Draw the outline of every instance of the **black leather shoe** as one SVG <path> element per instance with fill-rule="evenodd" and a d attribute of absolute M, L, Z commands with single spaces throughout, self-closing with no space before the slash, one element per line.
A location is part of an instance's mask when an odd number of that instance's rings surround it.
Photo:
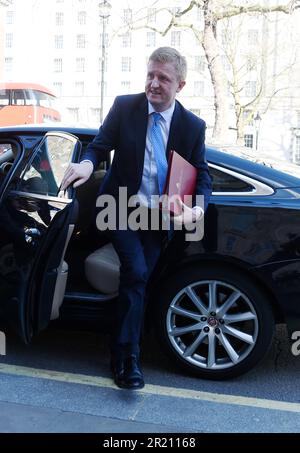
<path fill-rule="evenodd" d="M 130 389 L 134 390 L 136 389 L 140 389 L 144 387 L 144 381 L 142 372 L 140 368 L 139 361 L 137 355 L 132 354 L 124 360 L 124 369 L 122 383 L 122 388 Z"/>
<path fill-rule="evenodd" d="M 144 387 L 144 382 L 143 375 L 139 364 L 138 357 L 133 354 L 128 357 L 124 359 L 119 357 L 113 357 L 111 360 L 111 369 L 113 376 L 114 381 L 117 386 L 124 389 L 140 389 Z"/>
<path fill-rule="evenodd" d="M 116 385 L 122 388 L 123 388 L 124 380 L 124 363 L 123 359 L 118 357 L 119 358 L 112 358 L 111 361 L 111 369 L 113 376 L 114 381 Z"/>

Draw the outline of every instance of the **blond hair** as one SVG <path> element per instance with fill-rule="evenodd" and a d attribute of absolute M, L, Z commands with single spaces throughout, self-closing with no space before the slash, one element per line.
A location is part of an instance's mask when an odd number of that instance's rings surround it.
<path fill-rule="evenodd" d="M 186 58 L 178 52 L 175 48 L 169 47 L 160 47 L 155 50 L 149 57 L 149 61 L 153 61 L 163 63 L 172 63 L 177 73 L 178 80 L 183 81 L 186 79 L 187 71 L 187 65 Z"/>

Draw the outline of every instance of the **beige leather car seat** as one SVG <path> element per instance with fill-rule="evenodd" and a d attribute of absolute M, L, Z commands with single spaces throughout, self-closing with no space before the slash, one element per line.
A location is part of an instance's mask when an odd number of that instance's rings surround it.
<path fill-rule="evenodd" d="M 98 249 L 88 256 L 85 260 L 85 274 L 88 281 L 92 287 L 102 293 L 112 295 L 117 293 L 119 285 L 120 263 L 118 256 L 112 244 L 110 243 Z"/>

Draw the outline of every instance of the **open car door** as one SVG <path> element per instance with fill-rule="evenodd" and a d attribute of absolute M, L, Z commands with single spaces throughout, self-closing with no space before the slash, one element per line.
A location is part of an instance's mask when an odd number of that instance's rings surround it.
<path fill-rule="evenodd" d="M 72 187 L 62 195 L 60 191 L 61 182 L 65 171 L 70 162 L 78 161 L 81 145 L 78 139 L 71 134 L 59 132 L 48 132 L 28 157 L 24 156 L 17 164 L 3 194 L 0 209 L 0 273 L 1 311 L 5 318 L 12 324 L 25 342 L 29 342 L 34 334 L 47 326 L 50 320 L 58 316 L 58 311 L 64 296 L 68 267 L 64 260 L 64 255 L 78 215 L 78 208 Z"/>

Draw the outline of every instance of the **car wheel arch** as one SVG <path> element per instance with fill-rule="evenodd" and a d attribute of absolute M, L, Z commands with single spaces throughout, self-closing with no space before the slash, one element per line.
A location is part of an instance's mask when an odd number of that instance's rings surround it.
<path fill-rule="evenodd" d="M 160 275 L 158 280 L 155 283 L 154 289 L 149 293 L 149 300 L 157 300 L 156 294 L 166 282 L 171 279 L 176 275 L 188 268 L 193 269 L 197 266 L 199 269 L 203 268 L 207 268 L 207 266 L 213 266 L 220 269 L 225 268 L 234 272 L 238 272 L 258 287 L 271 306 L 275 319 L 276 323 L 285 322 L 285 318 L 276 295 L 266 283 L 255 271 L 243 262 L 236 260 L 227 259 L 224 257 L 208 255 L 194 255 L 178 263 L 170 269 Z M 154 304 L 150 303 L 147 307 L 147 310 L 151 310 Z"/>

